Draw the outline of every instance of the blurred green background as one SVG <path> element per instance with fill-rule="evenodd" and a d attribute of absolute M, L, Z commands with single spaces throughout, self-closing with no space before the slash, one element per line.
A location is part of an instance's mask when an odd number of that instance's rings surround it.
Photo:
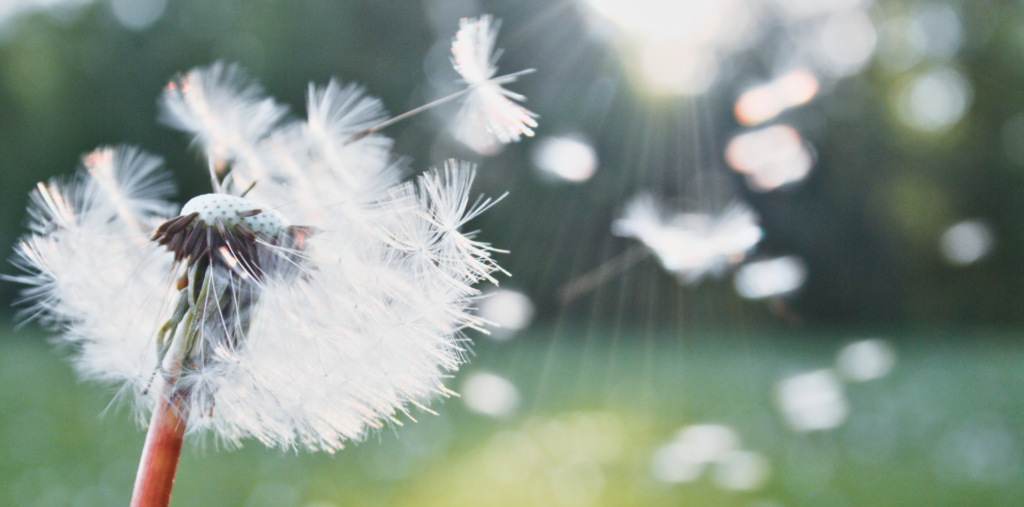
<path fill-rule="evenodd" d="M 1024 1 L 720 0 L 329 1 L 302 0 L 7 0 L 0 5 L 0 250 L 7 253 L 23 230 L 26 196 L 37 181 L 73 172 L 81 155 L 102 144 L 133 143 L 162 156 L 176 175 L 181 201 L 209 190 L 202 164 L 185 137 L 157 123 L 156 99 L 171 75 L 218 59 L 241 63 L 276 98 L 302 117 L 307 83 L 336 78 L 361 83 L 395 115 L 456 89 L 447 51 L 460 17 L 491 13 L 501 19 L 501 71 L 539 70 L 511 85 L 541 117 L 537 137 L 485 154 L 459 144 L 447 129 L 459 106 L 450 104 L 387 129 L 415 172 L 454 157 L 479 163 L 476 191 L 509 197 L 472 224 L 484 240 L 511 251 L 500 263 L 512 273 L 490 317 L 509 320 L 510 331 L 494 339 L 475 334 L 474 357 L 450 384 L 465 397 L 436 403 L 440 416 L 425 414 L 332 456 L 270 452 L 255 442 L 230 453 L 199 444 L 183 456 L 173 504 L 327 507 L 333 505 L 729 505 L 768 507 L 815 505 L 1019 505 L 1024 503 L 1024 374 L 1020 330 L 1024 319 Z M 14 330 L 17 285 L 0 281 L 0 505 L 90 506 L 126 504 L 144 436 L 125 409 L 110 405 L 110 388 L 77 382 L 68 364 L 33 324 Z M 798 255 L 807 279 L 795 292 L 754 300 L 737 294 L 732 270 L 687 286 L 650 256 L 636 260 L 636 241 L 611 235 L 611 224 L 634 195 L 645 191 L 690 212 L 713 210 L 740 199 L 756 210 L 765 236 L 749 260 Z M 736 138 L 773 126 L 792 127 L 810 161 L 807 177 L 778 189 L 750 184 L 728 154 Z M 814 77 L 810 98 L 777 84 L 772 100 L 791 101 L 763 122 L 741 104 L 772 105 L 747 93 L 798 68 Z M 547 168 L 541 147 L 557 138 L 583 141 L 596 155 L 592 174 Z M 561 296 L 565 288 L 595 272 L 606 274 L 569 302 Z M 776 153 L 771 142 L 747 156 Z"/>

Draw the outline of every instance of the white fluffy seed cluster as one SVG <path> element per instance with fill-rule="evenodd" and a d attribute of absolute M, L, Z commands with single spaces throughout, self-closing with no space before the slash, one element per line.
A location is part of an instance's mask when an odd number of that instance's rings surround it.
<path fill-rule="evenodd" d="M 269 98 L 238 68 L 218 64 L 189 71 L 167 87 L 161 101 L 162 119 L 192 135 L 214 165 L 226 168 L 225 195 L 201 196 L 190 201 L 181 213 L 198 212 L 207 225 L 219 217 L 226 225 L 242 222 L 256 233 L 295 224 L 319 230 L 301 246 L 265 261 L 249 328 L 220 319 L 244 337 L 236 348 L 215 350 L 208 361 L 184 372 L 178 383 L 188 391 L 189 434 L 213 434 L 222 445 L 234 446 L 251 437 L 278 447 L 334 451 L 391 421 L 398 424 L 409 409 L 450 393 L 441 381 L 465 361 L 465 328 L 481 325 L 468 309 L 478 292 L 473 285 L 500 269 L 491 256 L 492 248 L 459 231 L 465 223 L 491 205 L 490 199 L 473 204 L 468 200 L 474 172 L 468 164 L 450 163 L 421 175 L 416 182 L 402 182 L 388 138 L 374 134 L 353 141 L 352 134 L 387 117 L 379 101 L 334 81 L 324 86 L 309 86 L 308 120 L 282 120 L 282 107 Z M 157 367 L 156 332 L 170 316 L 176 297 L 174 282 L 185 267 L 174 267 L 172 254 L 147 239 L 155 227 L 175 214 L 169 199 L 168 177 L 151 158 L 120 149 L 109 161 L 114 171 L 80 171 L 75 181 L 40 185 L 30 208 L 32 233 L 18 246 L 16 262 L 26 274 L 15 278 L 26 285 L 27 313 L 62 329 L 62 340 L 77 351 L 75 365 L 84 376 L 121 385 L 124 398 L 133 399 L 141 422 L 158 394 L 146 389 Z M 242 283 L 225 271 L 217 275 L 217 283 Z M 238 211 L 264 210 L 253 217 L 239 218 Z"/>
<path fill-rule="evenodd" d="M 218 218 L 224 226 L 230 228 L 239 223 L 254 233 L 265 233 L 275 238 L 288 223 L 287 219 L 279 212 L 275 210 L 263 210 L 256 203 L 240 197 L 224 194 L 205 194 L 193 198 L 183 206 L 180 215 L 184 216 L 194 213 L 198 213 L 197 219 L 201 221 L 208 227 L 213 227 Z M 259 211 L 254 215 L 248 214 Z"/>
<path fill-rule="evenodd" d="M 664 269 L 678 276 L 683 283 L 696 283 L 709 274 L 718 275 L 730 267 L 740 263 L 759 243 L 763 235 L 756 213 L 743 203 L 733 202 L 720 213 L 699 212 L 669 214 L 651 194 L 643 194 L 634 198 L 626 207 L 622 216 L 613 223 L 612 232 L 618 236 L 631 237 L 640 241 L 656 255 Z"/>

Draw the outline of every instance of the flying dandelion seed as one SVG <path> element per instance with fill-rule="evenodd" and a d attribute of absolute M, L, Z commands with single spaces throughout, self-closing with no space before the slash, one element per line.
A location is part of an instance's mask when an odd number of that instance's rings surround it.
<path fill-rule="evenodd" d="M 481 154 L 492 155 L 498 152 L 501 145 L 519 141 L 522 136 L 532 137 L 538 124 L 535 119 L 537 115 L 512 101 L 526 101 L 525 96 L 506 90 L 502 85 L 517 81 L 520 76 L 533 73 L 536 69 L 527 69 L 510 74 L 494 77 L 497 72 L 496 63 L 502 52 L 493 50 L 501 21 L 496 21 L 489 14 L 477 18 L 464 18 L 460 20 L 460 28 L 453 39 L 451 63 L 467 86 L 462 90 L 441 98 L 385 121 L 353 133 L 350 142 L 371 134 L 399 121 L 460 97 L 467 96 L 452 128 L 456 137 L 462 143 Z"/>
<path fill-rule="evenodd" d="M 642 195 L 633 199 L 627 206 L 622 216 L 613 223 L 612 230 L 615 235 L 634 238 L 646 245 L 658 258 L 664 269 L 678 276 L 683 283 L 696 283 L 708 274 L 717 275 L 742 261 L 761 240 L 763 233 L 757 222 L 757 215 L 743 203 L 732 203 L 721 214 L 699 213 L 677 213 L 668 217 L 657 201 L 651 195 Z"/>
<path fill-rule="evenodd" d="M 505 144 L 517 141 L 523 136 L 532 137 L 537 126 L 536 115 L 513 101 L 524 101 L 526 97 L 505 89 L 502 85 L 516 81 L 519 76 L 534 71 L 531 69 L 504 76 L 494 77 L 497 72 L 496 62 L 502 52 L 494 49 L 500 22 L 487 15 L 476 18 L 465 18 L 460 21 L 460 28 L 452 42 L 452 62 L 455 69 L 469 86 L 468 95 L 456 122 L 456 137 L 462 142 L 480 152 L 497 143 Z"/>
<path fill-rule="evenodd" d="M 234 448 L 250 437 L 272 446 L 333 452 L 398 418 L 413 406 L 424 407 L 434 396 L 451 394 L 441 380 L 465 361 L 463 328 L 481 326 L 469 307 L 480 292 L 472 286 L 502 270 L 491 257 L 494 249 L 459 230 L 496 201 L 469 198 L 475 168 L 453 161 L 404 184 L 389 152 L 391 141 L 377 134 L 352 135 L 386 116 L 379 101 L 335 82 L 310 88 L 307 121 L 292 120 L 238 67 L 218 64 L 189 71 L 166 87 L 160 104 L 163 121 L 190 134 L 208 158 L 215 193 L 194 197 L 175 216 L 174 185 L 158 159 L 133 148 L 101 148 L 85 157 L 76 177 L 41 183 L 31 196 L 29 233 L 17 247 L 14 262 L 24 273 L 12 279 L 25 284 L 26 315 L 63 331 L 60 340 L 76 349 L 75 366 L 84 377 L 121 385 L 121 396 L 131 399 L 139 417 L 152 410 L 151 435 L 161 423 L 180 433 L 211 434 L 222 444 Z M 139 480 L 152 449 L 148 438 Z"/>

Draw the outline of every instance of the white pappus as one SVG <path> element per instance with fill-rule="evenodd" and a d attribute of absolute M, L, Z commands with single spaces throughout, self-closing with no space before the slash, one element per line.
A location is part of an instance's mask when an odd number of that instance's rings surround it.
<path fill-rule="evenodd" d="M 740 263 L 756 246 L 763 236 L 756 213 L 742 202 L 732 202 L 719 214 L 705 212 L 668 214 L 651 194 L 641 194 L 627 204 L 621 217 L 613 222 L 612 231 L 615 235 L 634 238 L 646 245 L 657 257 L 664 269 L 678 276 L 683 283 L 697 283 L 707 274 L 719 274 L 728 267 Z"/>
<path fill-rule="evenodd" d="M 441 381 L 465 361 L 464 328 L 481 325 L 468 309 L 479 292 L 472 285 L 500 270 L 489 247 L 459 229 L 495 201 L 469 198 L 474 171 L 470 165 L 452 161 L 405 183 L 390 151 L 392 141 L 378 134 L 353 135 L 387 118 L 381 104 L 352 85 L 310 86 L 307 121 L 293 120 L 239 68 L 219 63 L 190 71 L 170 82 L 160 102 L 162 120 L 190 134 L 209 160 L 215 193 L 194 198 L 180 210 L 169 200 L 175 188 L 159 159 L 132 148 L 101 148 L 87 156 L 74 178 L 41 183 L 31 196 L 29 232 L 17 246 L 14 261 L 23 273 L 9 278 L 25 284 L 26 314 L 61 330 L 60 341 L 73 346 L 75 367 L 85 377 L 117 384 L 143 416 L 163 394 L 153 386 L 164 378 L 185 401 L 189 434 L 212 434 L 228 447 L 252 437 L 272 446 L 333 451 L 407 412 L 410 406 L 425 406 L 433 396 L 450 394 Z M 181 376 L 170 376 L 161 359 L 172 350 L 180 354 Z"/>
<path fill-rule="evenodd" d="M 460 20 L 460 27 L 452 43 L 452 63 L 455 69 L 469 86 L 468 95 L 457 119 L 455 133 L 457 138 L 474 149 L 486 150 L 490 146 L 518 141 L 522 136 L 532 137 L 538 124 L 535 119 L 537 115 L 512 101 L 524 101 L 526 97 L 505 89 L 502 85 L 516 81 L 518 77 L 534 71 L 529 69 L 498 77 L 494 77 L 497 72 L 497 61 L 501 54 L 501 50 L 495 51 L 494 47 L 500 23 L 487 14 L 478 18 L 464 18 Z"/>

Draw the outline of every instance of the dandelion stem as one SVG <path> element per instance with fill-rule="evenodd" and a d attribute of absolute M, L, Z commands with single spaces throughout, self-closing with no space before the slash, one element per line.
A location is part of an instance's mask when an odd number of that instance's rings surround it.
<path fill-rule="evenodd" d="M 142 454 L 130 505 L 130 507 L 165 507 L 169 505 L 172 488 L 187 423 L 187 416 L 185 410 L 185 394 L 177 389 L 177 381 L 180 375 L 186 346 L 186 338 L 194 316 L 190 309 L 184 317 L 167 352 L 164 356 L 157 377 L 160 383 L 158 400 L 154 408 Z"/>
<path fill-rule="evenodd" d="M 594 290 L 614 277 L 630 268 L 637 263 L 653 253 L 646 245 L 636 245 L 620 255 L 602 264 L 596 269 L 573 280 L 561 289 L 559 296 L 563 305 L 569 304 L 577 297 Z"/>
<path fill-rule="evenodd" d="M 224 193 L 217 173 L 217 169 L 215 161 L 213 156 L 208 156 L 208 161 L 209 175 L 210 175 L 213 193 Z"/>
<path fill-rule="evenodd" d="M 130 505 L 132 507 L 165 507 L 169 505 L 173 483 L 182 446 L 186 420 L 183 416 L 183 395 L 172 395 L 170 399 L 162 397 L 153 413 L 143 451 Z"/>
<path fill-rule="evenodd" d="M 347 144 L 357 141 L 388 126 L 444 103 L 452 100 L 466 94 L 474 88 L 470 87 L 442 98 L 423 105 L 392 118 L 373 127 L 354 133 Z"/>

